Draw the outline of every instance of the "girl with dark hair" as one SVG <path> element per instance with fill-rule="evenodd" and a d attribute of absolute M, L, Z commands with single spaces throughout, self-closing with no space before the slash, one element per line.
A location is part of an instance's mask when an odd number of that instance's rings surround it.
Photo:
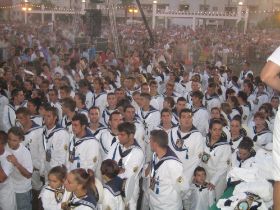
<path fill-rule="evenodd" d="M 48 185 L 44 186 L 40 194 L 40 196 L 44 210 L 60 210 L 61 208 L 61 204 L 65 191 L 63 184 L 65 181 L 67 173 L 66 167 L 64 166 L 57 166 L 53 168 L 49 171 L 48 178 Z"/>
<path fill-rule="evenodd" d="M 101 169 L 102 177 L 104 181 L 104 197 L 102 205 L 102 209 L 119 210 L 123 210 L 125 205 L 124 204 L 122 196 L 123 196 L 123 181 L 118 175 L 120 171 L 120 169 L 117 163 L 113 160 L 108 159 L 104 161 L 103 161 L 101 165 Z"/>

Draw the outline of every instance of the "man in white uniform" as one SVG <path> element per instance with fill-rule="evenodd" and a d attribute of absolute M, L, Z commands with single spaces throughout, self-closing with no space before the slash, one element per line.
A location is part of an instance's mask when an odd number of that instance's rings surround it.
<path fill-rule="evenodd" d="M 108 154 L 107 159 L 111 159 L 116 161 L 121 169 L 119 175 L 122 178 L 128 179 L 136 173 L 136 177 L 142 169 L 145 160 L 143 151 L 134 138 L 136 128 L 133 123 L 128 122 L 124 122 L 118 125 L 118 134 L 119 142 L 115 142 L 110 149 Z M 132 198 L 129 202 L 129 210 L 136 210 L 137 203 L 139 190 L 139 178 L 137 178 L 137 182 L 135 183 L 135 187 Z"/>
<path fill-rule="evenodd" d="M 67 167 L 69 171 L 78 168 L 90 169 L 94 171 L 96 171 L 98 163 L 100 160 L 100 154 L 99 143 L 92 133 L 87 127 L 88 123 L 87 117 L 83 114 L 77 114 L 73 117 L 72 122 L 74 136 L 71 139 L 69 145 L 68 156 Z"/>
<path fill-rule="evenodd" d="M 56 108 L 52 107 L 46 107 L 46 111 L 44 117 L 45 124 L 43 134 L 43 144 L 45 152 L 44 164 L 45 166 L 45 175 L 48 175 L 47 174 L 51 168 L 61 165 L 66 163 L 67 154 L 69 139 L 70 138 L 68 132 L 63 128 L 57 124 L 57 112 Z M 47 178 L 47 176 L 44 177 Z"/>
<path fill-rule="evenodd" d="M 176 155 L 168 146 L 168 136 L 166 132 L 162 130 L 152 130 L 150 136 L 150 141 L 151 147 L 154 152 L 151 164 L 146 168 L 145 172 L 145 176 L 148 180 L 149 186 L 148 192 L 149 196 L 149 206 L 151 210 L 167 210 L 165 209 L 179 210 L 183 209 L 182 200 L 182 196 L 187 189 L 183 175 L 183 166 L 181 162 Z"/>

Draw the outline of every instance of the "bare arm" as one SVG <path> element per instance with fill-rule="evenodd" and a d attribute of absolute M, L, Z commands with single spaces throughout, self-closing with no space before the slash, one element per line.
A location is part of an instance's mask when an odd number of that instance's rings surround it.
<path fill-rule="evenodd" d="M 280 79 L 279 75 L 280 73 L 280 66 L 270 61 L 268 61 L 262 70 L 260 75 L 261 79 L 261 80 L 274 89 L 280 91 Z"/>
<path fill-rule="evenodd" d="M 7 176 L 1 166 L 0 164 L 0 183 L 3 183 L 7 178 Z"/>
<path fill-rule="evenodd" d="M 274 202 L 274 210 L 280 210 L 280 201 L 279 197 L 280 193 L 280 181 L 276 181 L 274 184 L 274 190 L 273 188 L 274 193 L 273 197 L 274 196 L 273 200 Z"/>

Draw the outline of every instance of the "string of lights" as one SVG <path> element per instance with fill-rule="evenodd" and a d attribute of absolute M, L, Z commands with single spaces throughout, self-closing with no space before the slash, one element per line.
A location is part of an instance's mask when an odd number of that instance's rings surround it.
<path fill-rule="evenodd" d="M 19 9 L 26 8 L 25 10 L 38 10 L 44 8 L 44 10 L 55 11 L 63 11 L 76 12 L 80 12 L 80 10 L 78 9 L 53 6 L 54 7 L 46 6 L 42 7 L 42 5 L 38 4 L 27 3 L 25 4 L 19 4 L 8 6 L 0 6 L 0 9 Z M 235 12 L 230 12 L 206 11 L 189 11 L 171 10 L 165 11 L 165 9 L 157 9 L 157 13 L 162 14 L 176 14 L 181 15 L 179 14 L 186 15 L 205 15 L 210 16 L 208 15 L 228 16 L 235 16 L 238 14 Z M 275 13 L 280 12 L 280 8 L 275 8 L 277 9 L 269 10 L 258 10 L 242 11 L 242 14 L 247 14 L 245 13 L 249 12 L 249 14 L 271 14 Z M 137 9 L 137 7 L 135 6 L 128 6 L 128 7 L 117 5 L 116 8 L 117 10 L 132 9 Z M 143 9 L 150 10 L 152 10 L 152 7 L 143 7 Z M 99 9 L 104 10 L 108 10 L 108 7 L 102 7 Z M 26 7 L 27 5 L 28 9 Z"/>

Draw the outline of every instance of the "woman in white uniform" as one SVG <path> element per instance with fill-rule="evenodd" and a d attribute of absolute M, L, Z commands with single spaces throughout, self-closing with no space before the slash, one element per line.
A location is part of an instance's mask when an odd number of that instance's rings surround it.
<path fill-rule="evenodd" d="M 80 169 L 75 169 L 68 173 L 67 176 L 66 180 L 64 184 L 65 188 L 67 191 L 64 196 L 62 202 L 61 208 L 64 210 L 72 209 L 77 210 L 97 210 L 97 202 L 99 198 L 99 196 L 98 191 L 96 187 L 95 182 L 96 181 L 94 175 L 88 170 L 87 172 L 85 169 L 79 168 Z"/>

